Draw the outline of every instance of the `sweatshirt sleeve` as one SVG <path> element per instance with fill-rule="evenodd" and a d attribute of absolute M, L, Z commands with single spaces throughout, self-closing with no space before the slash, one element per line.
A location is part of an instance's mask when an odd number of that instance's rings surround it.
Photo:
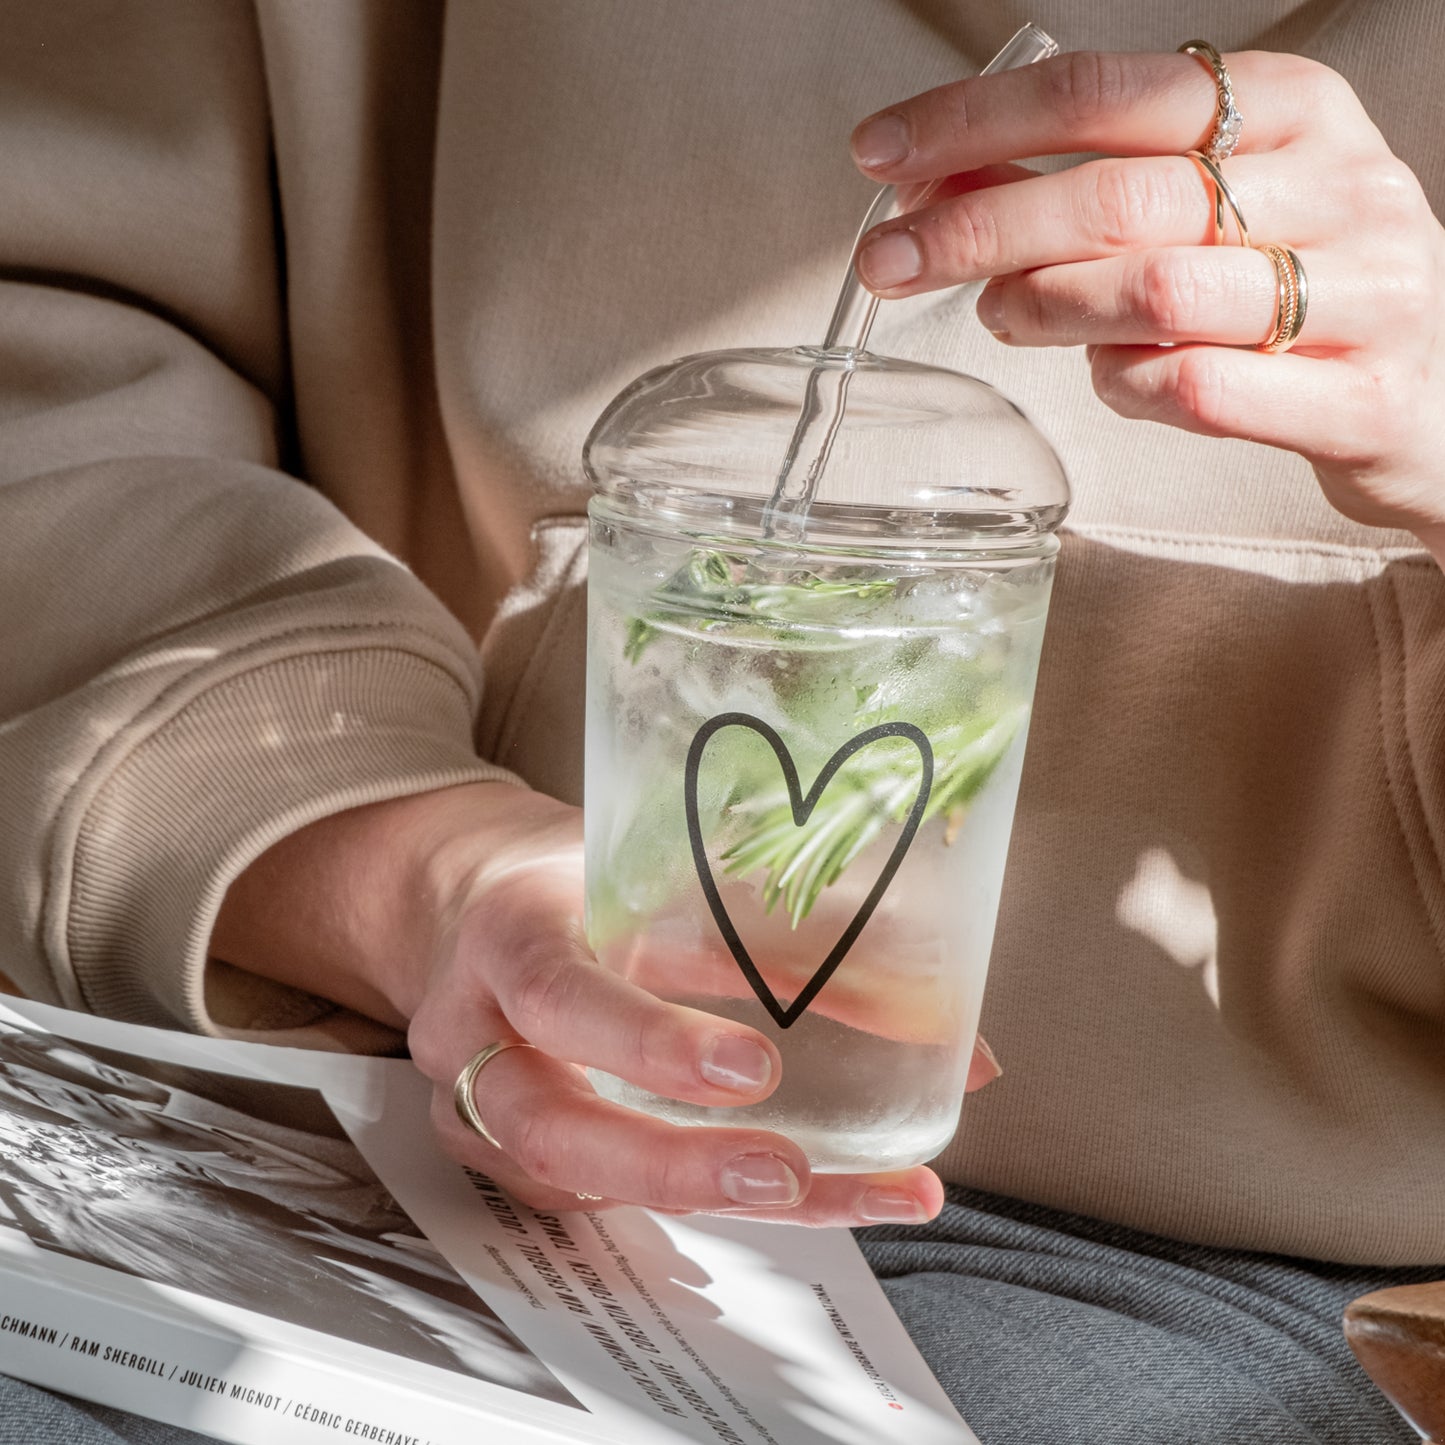
<path fill-rule="evenodd" d="M 326 1002 L 207 960 L 209 929 L 230 880 L 272 842 L 312 820 L 368 801 L 506 774 L 477 758 L 471 740 L 480 684 L 475 646 L 440 602 L 317 493 L 277 468 L 285 395 L 285 336 L 263 70 L 250 8 L 227 0 L 70 1 L 58 6 L 0 1 L 0 445 L 0 967 L 30 996 L 115 1017 L 212 1033 L 341 1047 L 385 1047 L 395 1036 Z"/>

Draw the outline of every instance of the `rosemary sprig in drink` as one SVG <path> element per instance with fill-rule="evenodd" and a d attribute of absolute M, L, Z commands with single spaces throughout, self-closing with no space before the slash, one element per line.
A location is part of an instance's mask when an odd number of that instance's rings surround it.
<path fill-rule="evenodd" d="M 859 752 L 826 787 L 805 827 L 798 827 L 771 756 L 724 732 L 709 751 L 727 747 L 736 779 L 722 829 L 730 840 L 719 858 L 725 872 L 744 879 L 762 873 L 762 897 L 769 913 L 781 903 L 794 928 L 807 917 L 823 893 L 891 825 L 900 825 L 917 798 L 917 752 L 879 742 Z M 764 626 L 784 647 L 807 623 L 837 624 L 840 608 L 864 616 L 896 595 L 900 580 L 791 571 L 781 580 L 762 581 L 724 553 L 700 549 L 653 594 L 657 610 L 631 620 L 625 634 L 624 657 L 635 665 L 662 634 L 685 628 L 706 632 L 736 624 Z M 931 675 L 935 685 L 910 693 L 928 695 L 931 717 L 904 717 L 878 679 L 853 679 L 851 733 L 885 721 L 907 720 L 923 726 L 935 754 L 934 782 L 922 820 L 944 817 L 947 841 L 1016 738 L 1028 711 L 1017 703 L 989 706 L 992 665 L 985 659 L 943 654 L 936 641 L 924 637 L 910 644 L 909 673 Z M 774 686 L 780 710 L 802 737 L 833 731 L 838 689 L 827 692 L 830 717 L 818 720 L 820 673 L 832 682 L 838 654 L 824 653 L 810 676 L 804 668 Z"/>
<path fill-rule="evenodd" d="M 810 571 L 794 572 L 785 581 L 756 581 L 722 552 L 696 548 L 685 565 L 654 591 L 653 597 L 670 622 L 680 609 L 698 612 L 696 627 L 704 632 L 725 624 L 730 617 L 742 621 L 765 618 L 785 627 L 786 622 L 831 621 L 839 604 L 851 599 L 866 603 L 891 597 L 898 587 L 895 579 L 856 579 L 826 577 Z M 623 654 L 630 663 L 636 663 L 661 632 L 659 613 L 630 619 Z"/>
<path fill-rule="evenodd" d="M 805 828 L 796 827 L 786 790 L 738 806 L 736 811 L 750 815 L 748 834 L 722 854 L 725 871 L 741 878 L 763 871 L 762 893 L 766 912 L 781 902 L 794 927 L 805 919 L 821 895 L 890 824 L 901 824 L 917 797 L 916 754 L 876 744 L 859 752 L 823 792 Z M 1007 752 L 1023 722 L 1024 710 L 1018 707 L 995 719 L 972 719 L 929 732 L 937 763 L 934 782 L 922 821 L 943 815 L 952 831 Z"/>

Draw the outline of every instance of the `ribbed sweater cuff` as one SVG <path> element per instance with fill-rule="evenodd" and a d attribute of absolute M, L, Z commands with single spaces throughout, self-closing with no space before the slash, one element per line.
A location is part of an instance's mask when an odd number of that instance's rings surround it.
<path fill-rule="evenodd" d="M 230 881 L 271 844 L 312 821 L 356 806 L 457 784 L 513 778 L 472 752 L 472 700 L 465 685 L 437 662 L 404 650 L 371 647 L 291 656 L 227 678 L 199 694 L 122 756 L 94 796 L 78 829 L 64 922 L 65 942 L 82 1007 L 112 1017 L 223 1036 L 367 1051 L 387 1051 L 399 1042 L 396 1032 L 312 996 L 207 959 L 208 939 Z"/>

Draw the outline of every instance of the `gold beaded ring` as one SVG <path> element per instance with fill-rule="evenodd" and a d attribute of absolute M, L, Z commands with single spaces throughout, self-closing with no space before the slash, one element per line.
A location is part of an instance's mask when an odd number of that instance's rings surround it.
<path fill-rule="evenodd" d="M 1296 342 L 1303 328 L 1308 306 L 1308 285 L 1307 274 L 1296 252 L 1289 248 L 1267 241 L 1255 247 L 1267 256 L 1274 268 L 1276 277 L 1276 306 L 1274 319 L 1268 334 L 1254 349 L 1274 355 L 1289 350 Z"/>

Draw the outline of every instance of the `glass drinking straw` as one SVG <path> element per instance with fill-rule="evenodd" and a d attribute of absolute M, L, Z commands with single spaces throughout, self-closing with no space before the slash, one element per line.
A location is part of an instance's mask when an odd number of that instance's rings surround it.
<path fill-rule="evenodd" d="M 777 539 L 800 540 L 846 408 L 847 393 L 858 355 L 864 351 L 880 301 L 860 284 L 854 264 L 860 241 L 874 226 L 926 204 L 942 181 L 940 177 L 919 188 L 910 187 L 901 197 L 897 187 L 884 187 L 872 202 L 861 224 L 821 349 L 820 362 L 809 374 L 798 420 L 763 517 L 764 536 Z M 1059 53 L 1058 43 L 1034 23 L 1023 25 L 979 74 L 985 75 L 1022 67 Z M 806 456 L 807 466 L 797 465 Z"/>

